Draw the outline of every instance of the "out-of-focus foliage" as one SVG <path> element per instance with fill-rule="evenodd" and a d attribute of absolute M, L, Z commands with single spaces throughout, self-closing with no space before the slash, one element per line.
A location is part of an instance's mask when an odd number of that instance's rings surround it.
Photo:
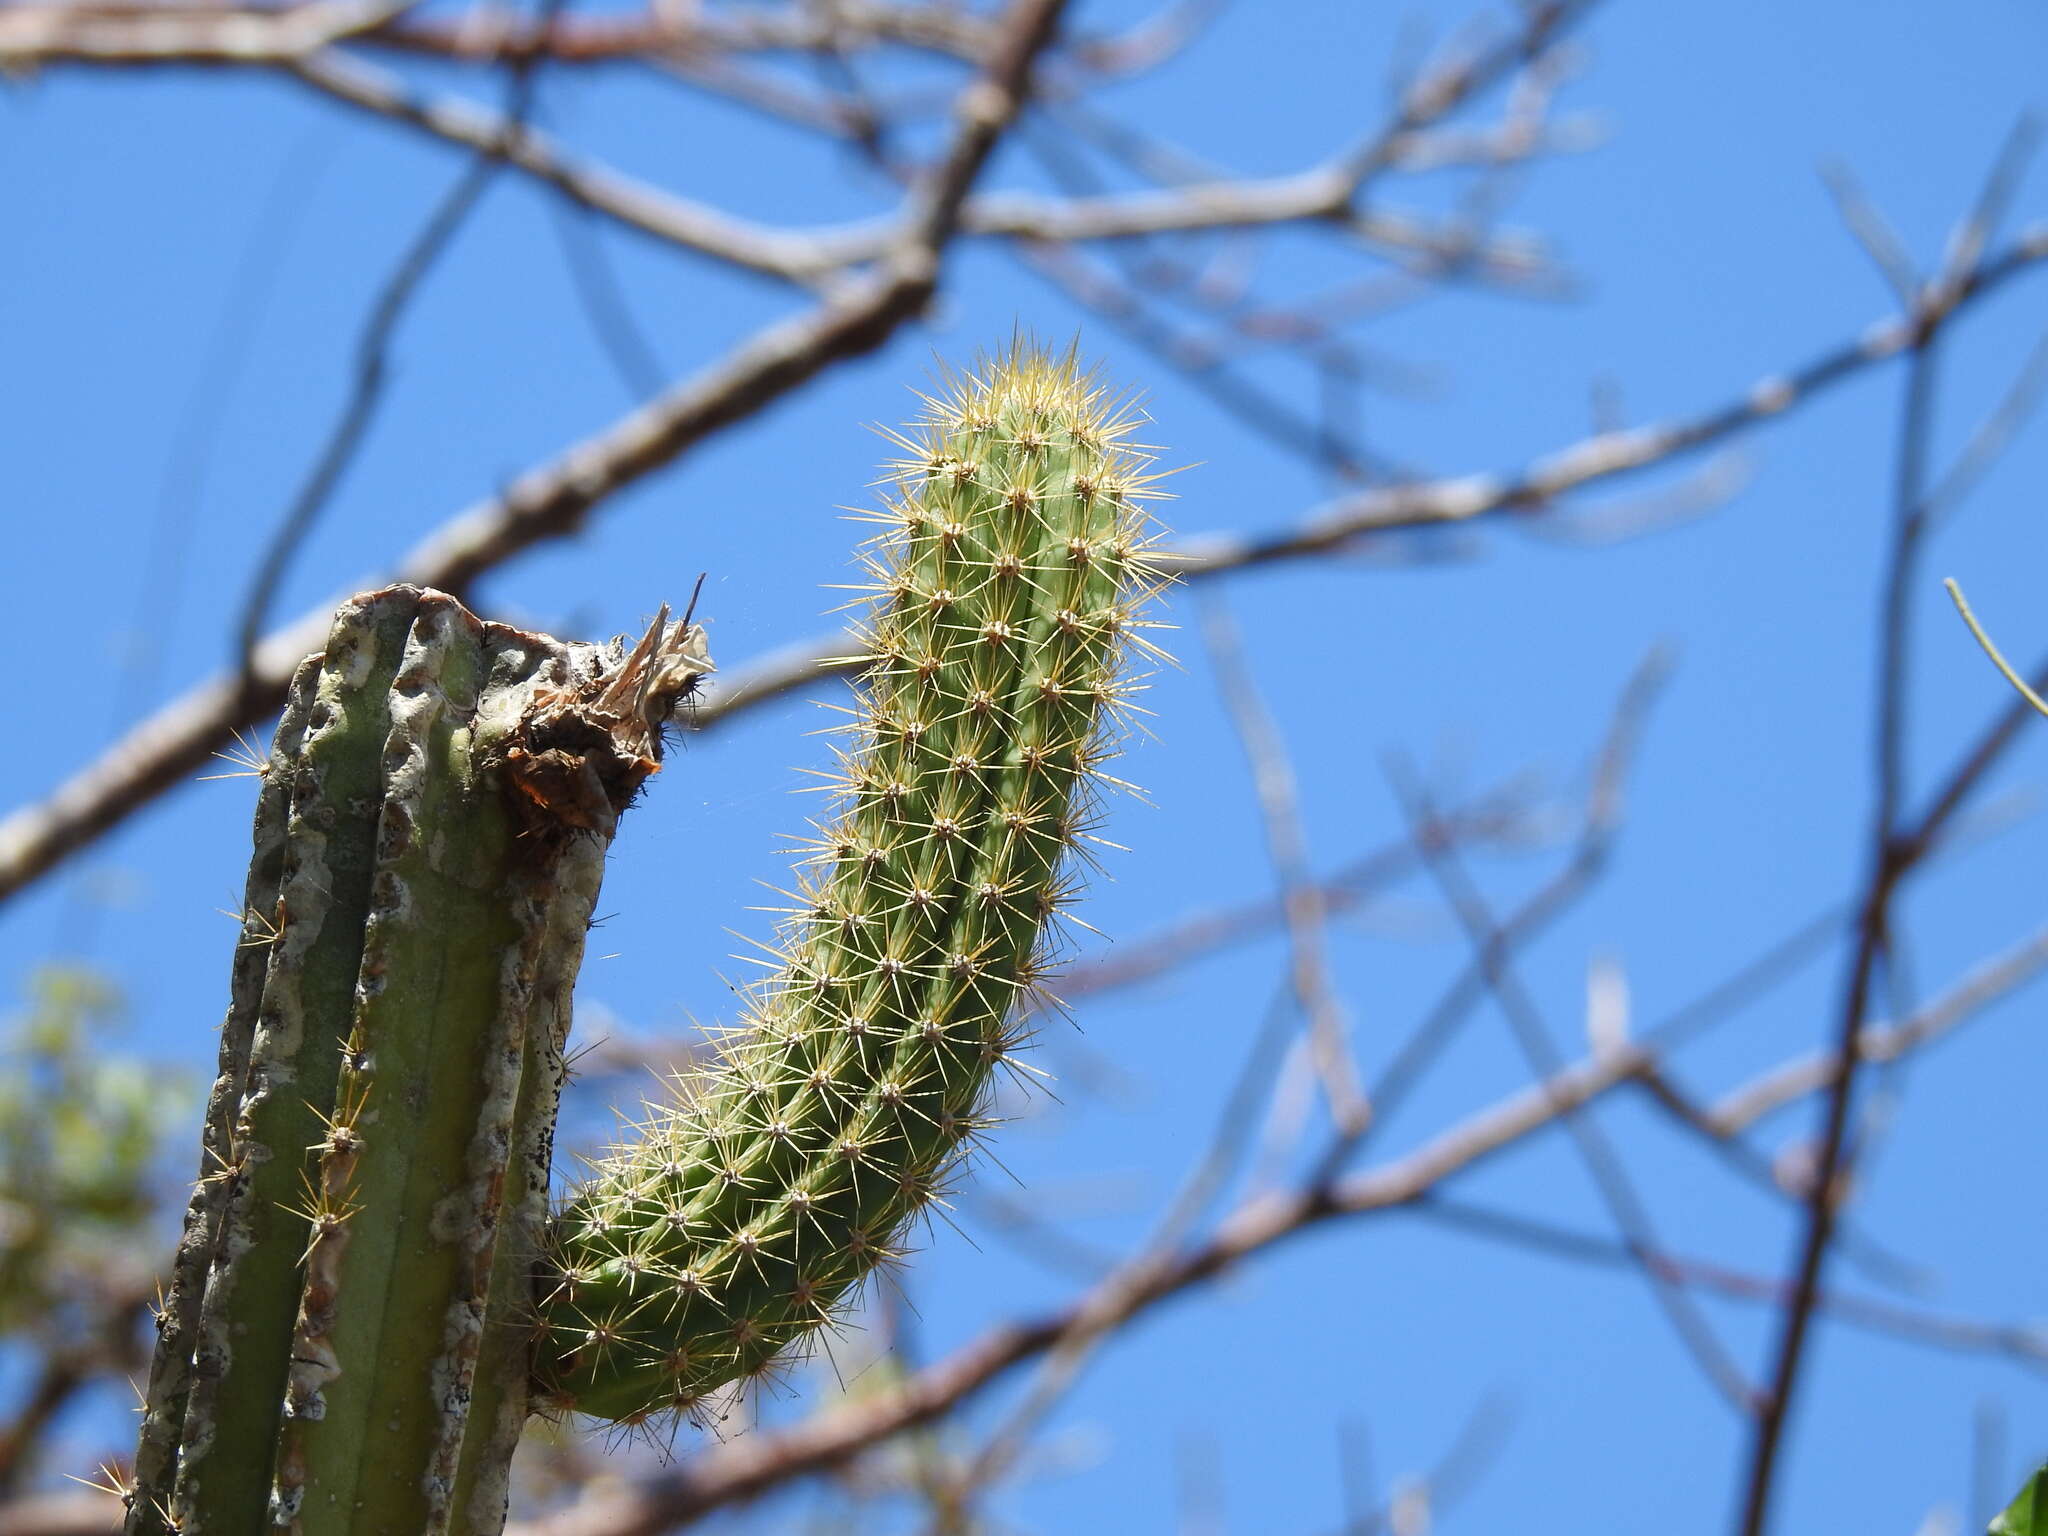
<path fill-rule="evenodd" d="M 2010 1505 L 1990 1523 L 1987 1536 L 2048 1536 L 2048 1464 L 2037 1470 Z"/>
<path fill-rule="evenodd" d="M 70 1362 L 81 1374 L 93 1364 L 112 1363 L 134 1348 L 134 1318 L 152 1295 L 152 1276 L 164 1248 L 156 1156 L 162 1135 L 190 1107 L 187 1084 L 148 1062 L 108 1049 L 122 1011 L 117 994 L 91 972 L 51 967 L 33 977 L 25 1005 L 0 1025 L 0 1335 L 32 1340 L 47 1362 Z"/>

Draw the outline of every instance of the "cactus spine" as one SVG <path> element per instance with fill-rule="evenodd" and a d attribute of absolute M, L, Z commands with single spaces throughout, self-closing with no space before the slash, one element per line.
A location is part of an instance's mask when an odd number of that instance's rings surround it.
<path fill-rule="evenodd" d="M 775 961 L 713 1066 L 684 1083 L 549 1221 L 548 1168 L 573 984 L 617 814 L 658 764 L 661 724 L 709 665 L 700 628 L 657 620 L 634 650 L 572 645 L 478 621 L 449 596 L 398 586 L 343 606 L 325 652 L 300 668 L 262 780 L 243 929 L 195 1191 L 161 1318 L 127 1523 L 128 1536 L 227 1536 L 279 1527 L 308 1536 L 492 1536 L 502 1528 L 510 1453 L 533 1405 L 637 1424 L 758 1376 L 830 1319 L 939 1195 L 956 1157 L 986 1125 L 992 1081 L 1020 1040 L 1019 1005 L 1047 965 L 1046 921 L 1073 896 L 1073 876 L 1143 640 L 1136 610 L 1160 582 L 1145 516 L 1150 457 L 1127 441 L 1138 419 L 1065 358 L 1019 345 L 938 397 L 890 473 L 894 488 L 867 555 L 866 677 L 832 781 L 838 810 L 806 843 Z"/>
<path fill-rule="evenodd" d="M 300 668 L 263 778 L 248 893 L 201 1170 L 161 1321 L 127 1523 L 130 1533 L 495 1531 L 503 1520 L 503 1473 L 528 1409 L 534 1244 L 546 1212 L 548 1160 L 573 983 L 616 812 L 656 764 L 658 731 L 675 694 L 706 668 L 701 630 L 657 622 L 635 653 L 564 644 L 472 618 L 452 597 L 401 586 L 355 599 L 339 612 L 325 652 Z"/>
<path fill-rule="evenodd" d="M 694 1407 L 717 1388 L 758 1375 L 823 1322 L 874 1266 L 895 1256 L 902 1229 L 940 1193 L 951 1158 L 983 1127 L 992 1077 L 1016 1044 L 1015 1004 L 1041 975 L 1045 921 L 1073 894 L 1066 862 L 1084 841 L 1139 627 L 1133 611 L 1159 582 L 1140 503 L 1149 493 L 1148 458 L 1126 441 L 1138 417 L 1105 398 L 1073 361 L 1019 346 L 938 397 L 891 470 L 894 491 L 865 564 L 872 577 L 864 691 L 832 782 L 840 810 L 804 847 L 804 876 L 774 950 L 777 962 L 715 1064 L 647 1118 L 636 1139 L 604 1160 L 556 1223 L 541 1380 L 553 1404 L 628 1423 Z"/>

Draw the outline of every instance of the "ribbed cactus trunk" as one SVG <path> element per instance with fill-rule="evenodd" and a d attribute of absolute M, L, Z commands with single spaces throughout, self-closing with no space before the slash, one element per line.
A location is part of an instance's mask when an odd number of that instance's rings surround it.
<path fill-rule="evenodd" d="M 534 1319 L 531 1286 L 573 985 L 616 814 L 654 766 L 668 708 L 707 669 L 700 630 L 657 622 L 635 652 L 567 644 L 477 620 L 451 597 L 401 586 L 355 599 L 339 612 L 324 652 L 299 669 L 262 780 L 243 924 L 200 1173 L 161 1322 L 127 1524 L 130 1532 L 490 1532 L 502 1524 L 505 1468 L 528 1410 Z"/>
<path fill-rule="evenodd" d="M 667 712 L 708 668 L 701 630 L 658 621 L 630 656 L 480 624 L 451 599 L 402 587 L 356 600 L 295 682 L 261 790 L 244 928 L 205 1143 L 148 1393 L 128 1529 L 137 1536 L 218 1536 L 281 1527 L 315 1536 L 490 1536 L 502 1526 L 509 1456 L 530 1406 L 630 1423 L 700 1410 L 708 1395 L 759 1376 L 832 1319 L 941 1192 L 957 1156 L 986 1125 L 992 1083 L 1019 1043 L 1018 1006 L 1047 966 L 1046 922 L 1073 895 L 1071 861 L 1086 841 L 1141 625 L 1133 613 L 1160 580 L 1149 556 L 1147 456 L 1126 442 L 1136 420 L 1065 359 L 1020 346 L 948 389 L 893 467 L 896 490 L 868 556 L 867 668 L 833 780 L 839 807 L 804 843 L 803 869 L 766 978 L 713 1066 L 685 1080 L 551 1221 L 545 1215 L 549 1154 L 574 977 L 616 816 L 654 766 Z"/>

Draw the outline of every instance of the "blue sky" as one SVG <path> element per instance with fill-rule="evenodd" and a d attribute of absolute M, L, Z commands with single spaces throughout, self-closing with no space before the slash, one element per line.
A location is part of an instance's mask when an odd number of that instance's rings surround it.
<path fill-rule="evenodd" d="M 1613 547 L 1575 548 L 1495 523 L 1372 559 L 1274 567 L 1224 585 L 1295 761 L 1317 864 L 1328 869 L 1402 831 L 1382 763 L 1395 750 L 1469 786 L 1533 767 L 1570 792 L 1632 668 L 1658 642 L 1678 658 L 1645 740 L 1620 849 L 1600 888 L 1522 960 L 1521 974 L 1566 1049 L 1578 1050 L 1589 959 L 1623 965 L 1638 1021 L 1652 1022 L 1854 888 L 1868 813 L 1875 612 L 1902 375 L 1880 367 L 1741 442 L 1742 489 L 1706 517 Z M 195 681 L 220 664 L 251 560 L 340 402 L 359 316 L 460 160 L 266 77 L 61 71 L 0 90 L 0 334 L 9 530 L 0 804 L 32 799 L 104 743 L 117 712 Z M 1680 7 L 1618 1 L 1594 12 L 1563 107 L 1598 118 L 1602 144 L 1517 176 L 1506 221 L 1549 235 L 1582 283 L 1568 303 L 1454 290 L 1360 328 L 1360 342 L 1429 376 L 1426 395 L 1366 397 L 1373 446 L 1428 474 L 1509 469 L 1590 431 L 1596 391 L 1638 422 L 1707 409 L 1855 334 L 1893 304 L 1829 204 L 1816 166 L 1844 162 L 1927 263 L 2008 133 L 2041 99 L 2048 13 L 2018 0 Z M 1310 1234 L 1158 1312 L 1103 1353 L 1048 1428 L 1062 1454 L 996 1503 L 1023 1530 L 1178 1531 L 1178 1464 L 1211 1463 L 1228 1531 L 1334 1530 L 1341 1515 L 1338 1425 L 1366 1425 L 1381 1479 L 1429 1466 L 1488 1398 L 1509 1405 L 1508 1428 L 1442 1530 L 1725 1530 L 1743 1437 L 1632 1273 L 1582 1268 L 1397 1215 Z M 992 247 L 959 248 L 939 313 L 606 505 L 580 539 L 534 552 L 485 581 L 478 599 L 497 613 L 584 633 L 632 628 L 704 572 L 714 652 L 729 666 L 817 630 L 858 533 L 838 509 L 862 500 L 883 450 L 866 425 L 906 417 L 935 356 L 958 361 L 1023 325 L 1079 344 L 1147 396 L 1167 463 L 1196 462 L 1163 514 L 1178 532 L 1275 529 L 1306 515 L 1332 487 Z M 365 584 L 437 522 L 630 405 L 578 308 L 546 202 L 503 177 L 402 325 L 391 392 L 364 453 L 286 584 L 281 613 Z M 1043 1050 L 1061 1096 L 1024 1105 L 981 1177 L 1114 1252 L 1141 1234 L 1207 1133 L 1286 961 L 1275 940 L 1089 1004 Z M 728 1014 L 733 928 L 753 932 L 823 719 L 799 696 L 687 748 L 619 840 L 582 997 L 590 1021 L 650 1034 Z M 2019 994 L 1915 1065 L 1860 1205 L 1863 1226 L 1940 1277 L 1921 1305 L 2005 1322 L 2045 1315 L 2041 994 Z M 251 797 L 232 781 L 187 786 L 0 913 L 0 973 L 11 991 L 52 955 L 85 953 L 127 992 L 130 1048 L 199 1075 L 222 1003 Z M 1934 1507 L 1967 1502 L 1972 1413 L 1991 1401 L 2009 1416 L 2012 1463 L 2048 1447 L 2048 1391 L 2037 1374 L 1823 1325 L 1800 1403 L 1778 1529 L 1912 1532 Z M 1381 121 L 1388 61 L 1417 24 L 1445 37 L 1462 8 L 1238 0 L 1182 60 L 1103 94 L 1104 108 L 1245 174 L 1308 167 Z M 1183 668 L 1156 679 L 1154 732 L 1127 764 L 1151 800 L 1113 808 L 1117 854 L 1084 915 L 1122 937 L 1271 887 L 1245 766 L 1183 597 L 1172 604 Z M 755 218 L 803 225 L 884 211 L 890 193 L 833 147 L 621 69 L 543 84 L 544 121 L 619 166 Z M 1915 605 L 1912 783 L 1923 791 L 2005 697 L 1936 585 L 1955 574 L 2012 652 L 2036 655 L 2048 430 L 2028 429 L 1939 536 Z M 2040 923 L 2046 721 L 1989 786 L 2018 819 L 1913 888 L 1903 908 L 1917 982 L 1930 993 Z M 1601 1111 L 1673 1248 L 1763 1274 L 1789 1263 L 1786 1213 L 1634 1101 Z M 1424 880 L 1333 933 L 1334 963 L 1368 1063 L 1383 1062 L 1465 957 L 1455 928 Z M 791 307 L 786 292 L 602 232 L 661 365 L 681 375 Z M 921 1349 L 934 1352 L 1075 1290 L 993 1232 L 973 1198 L 910 1271 Z M 1944 463 L 2003 394 L 2048 325 L 2047 275 L 2028 277 L 1962 320 L 1945 357 L 1934 444 Z M 1679 1076 L 1707 1097 L 1823 1039 L 1842 967 L 1832 954 L 1686 1052 Z M 1526 1080 L 1505 1022 L 1484 1011 L 1378 1147 L 1392 1155 Z M 1570 1146 L 1554 1133 L 1465 1178 L 1458 1194 L 1592 1231 L 1607 1220 Z M 1310 289 L 1341 270 L 1326 245 L 1287 235 L 1262 257 L 1266 292 Z M 1730 1348 L 1759 1370 L 1772 1336 L 1765 1311 L 1705 1299 Z M 1483 860 L 1486 890 L 1504 906 L 1555 867 L 1558 850 Z M 1456 180 L 1390 180 L 1390 207 L 1450 207 Z M 598 1083 L 571 1110 L 586 1129 L 632 1084 Z M 2017 221 L 2048 219 L 2048 174 L 2018 191 Z M 1306 372 L 1276 356 L 1256 376 L 1308 399 Z M 986 184 L 1038 186 L 1034 164 L 1009 151 Z M 1799 1111 L 1764 1126 L 1771 1152 L 1806 1133 Z M 1121 0 L 1077 11 L 1102 23 L 1144 13 Z"/>

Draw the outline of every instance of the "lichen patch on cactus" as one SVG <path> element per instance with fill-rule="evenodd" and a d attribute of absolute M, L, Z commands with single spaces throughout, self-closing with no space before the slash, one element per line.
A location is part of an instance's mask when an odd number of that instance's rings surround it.
<path fill-rule="evenodd" d="M 1020 344 L 939 391 L 889 467 L 880 534 L 865 551 L 865 678 L 830 780 L 838 812 L 799 846 L 800 883 L 772 951 L 773 974 L 756 986 L 714 1065 L 681 1083 L 675 1101 L 651 1109 L 632 1141 L 604 1159 L 554 1222 L 539 1388 L 556 1407 L 629 1423 L 695 1407 L 719 1388 L 760 1375 L 838 1314 L 866 1276 L 899 1255 L 906 1227 L 940 1198 L 959 1154 L 986 1125 L 992 1078 L 1019 1043 L 1019 1000 L 1038 985 L 1047 965 L 1047 919 L 1075 895 L 1071 865 L 1091 833 L 1095 792 L 1121 733 L 1132 655 L 1151 652 L 1136 612 L 1163 581 L 1142 502 L 1156 494 L 1150 455 L 1129 440 L 1141 418 L 1065 357 Z"/>

